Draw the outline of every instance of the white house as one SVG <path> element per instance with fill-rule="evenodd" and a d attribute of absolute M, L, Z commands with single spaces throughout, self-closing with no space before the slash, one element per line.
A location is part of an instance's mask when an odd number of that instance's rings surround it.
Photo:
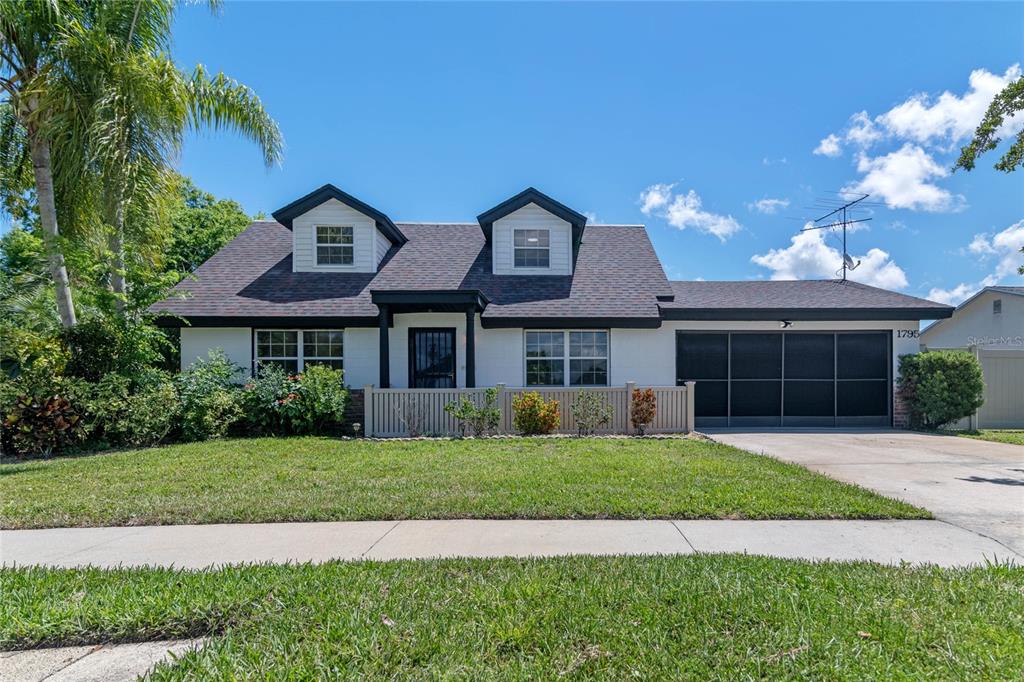
<path fill-rule="evenodd" d="M 848 281 L 734 282 L 669 281 L 642 225 L 589 225 L 586 217 L 531 187 L 478 216 L 476 223 L 395 223 L 383 213 L 329 184 L 273 213 L 274 221 L 257 221 L 178 286 L 173 296 L 154 306 L 162 324 L 181 327 L 182 367 L 218 347 L 244 368 L 272 362 L 296 371 L 315 361 L 343 368 L 349 386 L 405 387 L 548 386 L 673 386 L 695 380 L 697 426 L 886 425 L 902 422 L 893 387 L 899 354 L 918 352 L 920 320 L 950 317 L 952 307 Z"/>

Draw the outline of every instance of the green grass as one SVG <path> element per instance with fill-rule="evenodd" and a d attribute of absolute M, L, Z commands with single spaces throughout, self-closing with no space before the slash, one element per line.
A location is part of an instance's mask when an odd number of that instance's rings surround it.
<path fill-rule="evenodd" d="M 517 439 L 381 442 L 303 438 L 280 439 L 266 438 L 199 443 L 0 466 L 0 527 L 13 528 L 193 523 L 456 518 L 929 518 L 928 512 L 787 463 L 708 441 L 684 439 Z"/>
<path fill-rule="evenodd" d="M 1005 443 L 1019 445 L 1024 445 L 1024 430 L 1008 429 L 985 429 L 973 431 L 959 431 L 954 434 L 963 437 L 994 442 Z"/>
<path fill-rule="evenodd" d="M 156 670 L 152 679 L 364 679 L 389 678 L 532 679 L 587 678 L 618 679 L 1018 679 L 1024 663 L 1024 568 L 1003 565 L 966 569 L 890 567 L 866 563 L 828 564 L 732 555 L 682 557 L 574 557 L 528 560 L 448 560 L 235 567 L 215 571 L 181 572 L 165 569 L 98 570 L 12 569 L 0 571 L 0 649 L 214 635 L 204 649 Z"/>

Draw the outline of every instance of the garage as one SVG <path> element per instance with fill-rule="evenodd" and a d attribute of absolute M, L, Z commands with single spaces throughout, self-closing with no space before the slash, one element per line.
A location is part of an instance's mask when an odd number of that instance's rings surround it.
<path fill-rule="evenodd" d="M 891 332 L 856 331 L 846 332 L 716 332 L 676 331 L 676 384 L 691 380 L 696 381 L 695 419 L 697 427 L 870 426 L 891 426 Z"/>

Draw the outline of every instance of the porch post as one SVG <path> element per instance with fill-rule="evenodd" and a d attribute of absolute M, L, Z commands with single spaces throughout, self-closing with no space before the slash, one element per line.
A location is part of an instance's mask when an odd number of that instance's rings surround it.
<path fill-rule="evenodd" d="M 387 305 L 378 305 L 379 311 L 379 388 L 390 388 L 390 370 L 389 347 L 389 322 L 388 315 L 389 311 Z"/>
<path fill-rule="evenodd" d="M 466 312 L 466 353 L 465 388 L 476 388 L 475 375 L 475 309 L 471 307 Z"/>

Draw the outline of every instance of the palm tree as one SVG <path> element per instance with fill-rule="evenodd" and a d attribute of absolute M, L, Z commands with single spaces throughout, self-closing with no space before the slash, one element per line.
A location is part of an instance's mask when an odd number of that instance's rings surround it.
<path fill-rule="evenodd" d="M 257 142 L 269 167 L 280 159 L 282 142 L 278 127 L 251 90 L 220 73 L 210 78 L 201 66 L 188 76 L 179 70 L 167 54 L 176 3 L 169 0 L 139 0 L 128 2 L 53 0 L 30 2 L 0 0 L 0 81 L 30 150 L 41 223 L 46 237 L 49 270 L 56 286 L 58 312 L 65 327 L 75 325 L 75 312 L 58 229 L 58 203 L 63 216 L 98 213 L 107 225 L 111 264 L 110 283 L 120 310 L 127 290 L 125 258 L 126 216 L 134 216 L 139 224 L 148 224 L 171 182 L 170 165 L 180 149 L 185 132 L 191 128 L 229 128 Z M 52 150 L 58 150 L 56 165 L 51 160 Z"/>
<path fill-rule="evenodd" d="M 48 269 L 55 285 L 57 309 L 62 323 L 67 328 L 77 322 L 60 239 L 51 148 L 51 126 L 57 117 L 66 113 L 53 106 L 62 99 L 48 88 L 52 69 L 63 61 L 60 36 L 61 26 L 74 20 L 79 8 L 64 0 L 21 2 L 17 0 L 0 0 L 0 87 L 7 93 L 7 102 L 14 119 L 24 130 L 31 161 L 42 229 L 44 234 Z"/>

